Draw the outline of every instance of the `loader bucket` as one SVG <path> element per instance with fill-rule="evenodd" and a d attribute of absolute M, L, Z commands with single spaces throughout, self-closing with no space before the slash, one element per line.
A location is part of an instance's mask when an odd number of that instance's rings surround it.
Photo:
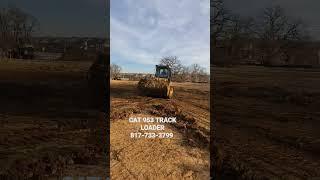
<path fill-rule="evenodd" d="M 171 87 L 170 82 L 165 79 L 159 78 L 155 78 L 149 77 L 151 78 L 144 78 L 139 81 L 138 86 L 139 93 L 147 96 L 156 97 L 167 98 L 171 98 L 173 94 L 173 87 Z"/>

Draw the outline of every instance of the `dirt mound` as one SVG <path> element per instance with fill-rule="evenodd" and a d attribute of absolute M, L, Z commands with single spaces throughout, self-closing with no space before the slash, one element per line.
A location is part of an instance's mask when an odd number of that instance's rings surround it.
<path fill-rule="evenodd" d="M 196 119 L 185 113 L 176 105 L 172 102 L 167 103 L 154 105 L 154 110 L 150 113 L 155 114 L 162 116 L 173 116 L 178 117 L 176 118 L 180 120 L 176 123 L 172 125 L 184 134 L 185 140 L 187 144 L 192 146 L 205 148 L 209 146 L 210 140 L 210 136 L 209 132 L 203 131 L 196 123 Z"/>
<path fill-rule="evenodd" d="M 236 158 L 231 155 L 226 155 L 228 154 L 224 153 L 224 148 L 222 144 L 216 142 L 212 142 L 210 145 L 211 154 L 210 159 L 211 157 L 211 165 L 210 167 L 211 175 L 217 179 L 228 179 L 250 180 L 254 179 L 256 180 L 269 179 L 267 178 L 262 176 L 258 176 L 247 167 L 243 162 Z"/>
<path fill-rule="evenodd" d="M 158 78 L 152 77 L 147 77 L 142 79 L 141 79 L 138 84 L 138 88 L 141 93 L 151 96 L 161 97 L 165 97 L 167 94 L 169 86 L 169 82 Z"/>
<path fill-rule="evenodd" d="M 51 152 L 48 151 L 31 159 L 29 157 L 27 158 L 16 159 L 11 165 L 10 169 L 6 170 L 2 176 L 13 177 L 20 179 L 30 178 L 31 179 L 42 179 L 46 177 L 59 176 L 63 175 L 67 167 L 75 164 L 79 164 L 90 165 L 95 164 L 96 160 L 97 153 L 94 147 L 86 146 L 80 151 L 77 149 L 59 149 L 55 152 L 51 151 Z"/>

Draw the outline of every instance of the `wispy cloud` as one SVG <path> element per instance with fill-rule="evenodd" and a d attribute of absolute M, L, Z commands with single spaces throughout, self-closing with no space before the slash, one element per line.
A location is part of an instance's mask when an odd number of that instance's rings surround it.
<path fill-rule="evenodd" d="M 154 65 L 158 63 L 160 58 L 164 56 L 171 55 L 178 56 L 184 65 L 189 65 L 193 63 L 197 63 L 209 69 L 210 58 L 209 54 L 210 50 L 209 21 L 210 10 L 209 9 L 209 0 L 202 0 L 198 1 L 190 0 L 177 0 L 173 1 L 169 0 L 122 0 L 124 1 L 111 0 L 111 14 L 110 21 L 111 29 L 110 33 L 111 37 L 111 62 L 120 64 L 126 71 L 131 71 L 152 72 Z M 135 69 L 130 69 L 130 67 L 126 67 L 127 64 L 133 64 L 140 65 L 145 69 L 139 69 L 137 65 Z"/>

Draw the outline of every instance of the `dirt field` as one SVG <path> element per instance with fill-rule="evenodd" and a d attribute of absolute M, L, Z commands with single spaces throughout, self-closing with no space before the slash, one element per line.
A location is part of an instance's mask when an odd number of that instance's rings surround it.
<path fill-rule="evenodd" d="M 90 62 L 27 61 L 25 60 L 13 60 L 9 61 L 0 61 L 0 174 L 14 175 L 18 174 L 25 178 L 43 176 L 47 178 L 51 176 L 105 176 L 107 166 L 105 157 L 92 142 L 94 142 L 89 132 L 91 125 L 95 121 L 97 114 L 97 110 L 92 108 L 89 104 L 89 96 L 86 79 L 86 72 L 91 64 Z"/>
<path fill-rule="evenodd" d="M 305 179 L 313 177 L 320 177 L 320 158 L 319 154 L 320 150 L 320 113 L 319 109 L 320 105 L 320 73 L 319 69 L 307 69 L 252 67 L 241 66 L 229 68 L 214 67 L 214 94 L 213 107 L 216 126 L 216 141 L 221 151 L 220 158 L 224 160 L 221 170 L 220 174 L 225 179 L 229 178 L 234 180 L 234 176 L 248 178 L 248 177 L 274 179 Z"/>
<path fill-rule="evenodd" d="M 173 84 L 175 90 L 173 99 L 166 99 L 147 97 L 139 94 L 137 90 L 137 81 L 111 81 L 111 126 L 110 132 L 111 150 L 110 155 L 111 161 L 111 179 L 149 179 L 209 179 L 209 135 L 210 131 L 209 96 L 209 84 L 177 83 Z M 174 133 L 173 139 L 147 139 L 143 138 L 139 139 L 134 139 L 130 138 L 130 132 L 136 132 L 140 124 L 133 124 L 128 121 L 129 117 L 172 116 L 177 117 L 177 124 L 165 124 L 165 131 Z"/>

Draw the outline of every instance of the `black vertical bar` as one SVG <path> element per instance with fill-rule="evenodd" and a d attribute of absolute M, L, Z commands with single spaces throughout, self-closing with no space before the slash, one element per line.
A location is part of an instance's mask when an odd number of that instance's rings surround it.
<path fill-rule="evenodd" d="M 107 84 L 105 91 L 106 98 L 103 99 L 107 102 L 105 102 L 107 105 L 107 112 L 108 112 L 105 117 L 106 119 L 107 132 L 106 143 L 107 151 L 106 151 L 107 177 L 110 177 L 110 0 L 106 0 L 106 38 L 107 36 L 105 45 L 108 47 L 104 50 L 106 51 L 107 59 L 106 66 L 107 64 L 106 70 L 107 68 L 106 81 L 106 86 Z"/>

